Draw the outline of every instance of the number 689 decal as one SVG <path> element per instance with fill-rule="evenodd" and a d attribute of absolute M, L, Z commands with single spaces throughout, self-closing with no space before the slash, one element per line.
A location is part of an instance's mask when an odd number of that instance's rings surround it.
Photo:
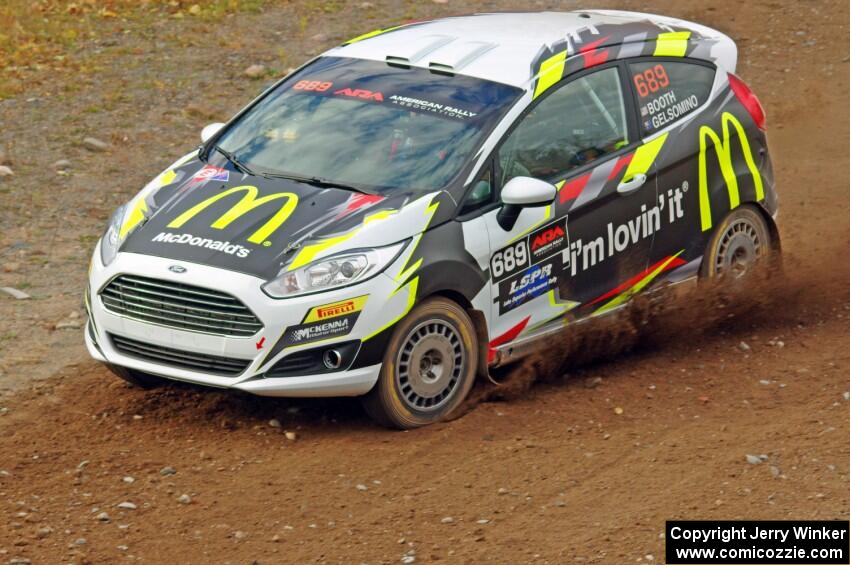
<path fill-rule="evenodd" d="M 511 275 L 517 271 L 529 265 L 529 258 L 527 242 L 527 237 L 516 243 L 502 249 L 493 254 L 490 262 L 492 281 L 497 282 Z"/>

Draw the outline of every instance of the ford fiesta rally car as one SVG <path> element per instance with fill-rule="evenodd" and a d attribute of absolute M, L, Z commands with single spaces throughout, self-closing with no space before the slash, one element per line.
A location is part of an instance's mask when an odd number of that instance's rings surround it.
<path fill-rule="evenodd" d="M 764 132 L 766 118 L 757 98 L 735 74 L 737 51 L 732 39 L 704 26 L 660 16 L 599 10 L 582 12 L 486 14 L 398 26 L 365 34 L 321 55 L 262 93 L 227 124 L 212 124 L 202 131 L 203 146 L 172 164 L 114 214 L 94 253 L 86 296 L 89 317 L 85 338 L 90 354 L 128 381 L 147 387 L 165 378 L 274 396 L 363 395 L 367 411 L 383 424 L 407 429 L 446 418 L 456 411 L 477 377 L 525 355 L 542 338 L 577 320 L 616 311 L 638 292 L 702 277 L 739 276 L 778 245 L 774 180 Z"/>

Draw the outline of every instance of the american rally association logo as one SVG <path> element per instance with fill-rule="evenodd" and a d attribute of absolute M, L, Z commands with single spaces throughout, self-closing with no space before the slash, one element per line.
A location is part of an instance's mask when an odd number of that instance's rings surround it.
<path fill-rule="evenodd" d="M 566 220 L 559 220 L 540 229 L 532 234 L 529 239 L 532 258 L 532 263 L 554 254 L 566 247 L 567 241 L 567 229 Z"/>

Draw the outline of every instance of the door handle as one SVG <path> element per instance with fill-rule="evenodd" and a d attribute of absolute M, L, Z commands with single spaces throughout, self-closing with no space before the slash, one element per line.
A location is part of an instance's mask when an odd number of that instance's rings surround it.
<path fill-rule="evenodd" d="M 647 178 L 645 174 L 635 174 L 631 180 L 622 182 L 617 186 L 617 192 L 622 195 L 629 194 L 633 192 L 645 184 Z"/>

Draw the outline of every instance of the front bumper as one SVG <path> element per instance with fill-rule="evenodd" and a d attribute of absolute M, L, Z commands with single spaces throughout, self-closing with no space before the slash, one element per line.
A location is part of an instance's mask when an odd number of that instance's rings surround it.
<path fill-rule="evenodd" d="M 313 348 L 360 340 L 365 342 L 389 327 L 406 313 L 412 301 L 405 291 L 398 292 L 398 282 L 386 272 L 353 286 L 316 294 L 280 300 L 268 297 L 260 287 L 265 281 L 249 275 L 208 266 L 137 254 L 120 253 L 109 267 L 101 265 L 99 247 L 95 251 L 90 272 L 88 299 L 89 319 L 84 338 L 90 354 L 97 360 L 176 380 L 220 388 L 230 388 L 267 396 L 313 397 L 362 395 L 370 391 L 378 379 L 380 364 L 365 365 L 356 359 L 350 369 L 267 378 L 266 373 L 284 357 Z M 159 325 L 117 314 L 105 306 L 100 294 L 104 287 L 118 275 L 131 275 L 212 289 L 235 296 L 260 319 L 264 327 L 249 338 L 214 335 Z M 302 327 L 308 312 L 317 307 L 366 296 L 350 332 L 325 339 L 282 347 L 277 346 L 287 328 Z M 127 354 L 116 347 L 112 336 L 124 337 L 151 346 L 244 361 L 247 368 L 236 376 L 211 374 Z M 174 273 L 168 268 L 175 265 L 185 266 L 185 273 Z"/>

